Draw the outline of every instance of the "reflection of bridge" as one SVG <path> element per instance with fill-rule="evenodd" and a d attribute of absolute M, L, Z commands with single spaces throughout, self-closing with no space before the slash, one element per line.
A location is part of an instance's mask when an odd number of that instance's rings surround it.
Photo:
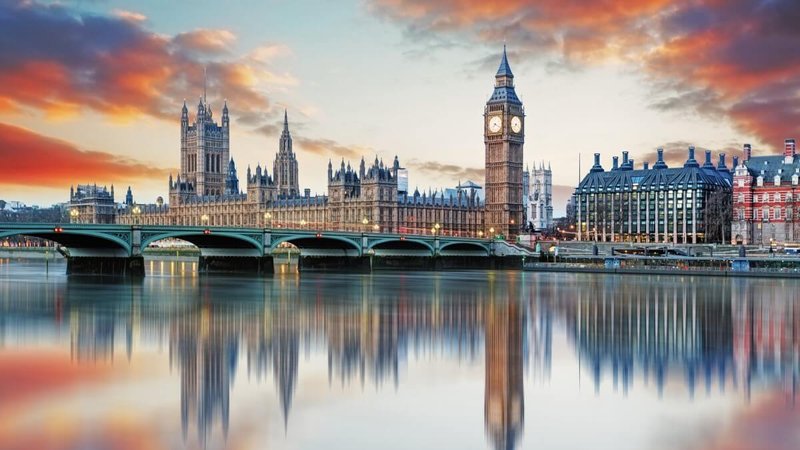
<path fill-rule="evenodd" d="M 142 250 L 157 241 L 168 238 L 180 239 L 194 244 L 200 251 L 200 268 L 207 270 L 273 272 L 272 253 L 281 243 L 292 244 L 300 250 L 300 267 L 308 269 L 345 269 L 368 270 L 372 268 L 489 268 L 497 264 L 494 241 L 481 239 L 434 235 L 411 235 L 282 229 L 173 226 L 69 224 L 0 224 L 0 239 L 18 235 L 25 235 L 54 241 L 61 245 L 68 260 L 68 273 L 110 273 L 144 275 Z M 516 258 L 501 258 L 504 264 L 515 263 Z"/>

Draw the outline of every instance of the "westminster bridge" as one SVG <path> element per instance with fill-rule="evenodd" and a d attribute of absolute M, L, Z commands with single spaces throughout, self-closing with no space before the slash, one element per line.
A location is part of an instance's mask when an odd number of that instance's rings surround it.
<path fill-rule="evenodd" d="M 189 242 L 200 250 L 199 267 L 201 272 L 243 272 L 270 273 L 274 272 L 273 255 L 278 247 L 290 244 L 298 249 L 300 254 L 298 266 L 300 270 L 330 270 L 369 271 L 375 269 L 421 269 L 426 270 L 472 268 L 520 268 L 526 252 L 502 241 L 451 236 L 432 235 L 411 235 L 289 229 L 178 226 L 151 225 L 0 223 L 0 239 L 16 236 L 27 236 L 49 240 L 59 244 L 59 251 L 67 258 L 67 274 L 114 274 L 144 276 L 143 250 L 155 242 L 166 239 L 178 239 Z"/>

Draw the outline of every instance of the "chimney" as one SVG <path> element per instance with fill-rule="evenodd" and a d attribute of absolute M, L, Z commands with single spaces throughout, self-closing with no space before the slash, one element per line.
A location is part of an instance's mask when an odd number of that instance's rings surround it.
<path fill-rule="evenodd" d="M 594 153 L 594 164 L 590 170 L 590 173 L 599 172 L 603 172 L 604 170 L 601 165 L 600 162 L 600 153 Z"/>
<path fill-rule="evenodd" d="M 719 157 L 719 162 L 717 168 L 718 171 L 720 172 L 729 174 L 730 172 L 726 164 L 725 158 L 725 154 L 720 152 Z"/>
<path fill-rule="evenodd" d="M 628 160 L 629 164 L 629 168 L 632 170 L 633 170 L 635 166 L 634 165 L 634 159 L 630 159 Z"/>
<path fill-rule="evenodd" d="M 644 170 L 648 170 L 649 168 L 649 164 L 648 162 L 644 162 L 643 164 L 643 168 Z"/>
<path fill-rule="evenodd" d="M 612 159 L 612 170 L 618 170 L 619 166 L 618 165 L 619 158 L 617 156 L 613 156 Z"/>
<path fill-rule="evenodd" d="M 629 161 L 628 155 L 628 151 L 623 151 L 622 153 L 623 157 L 622 162 L 622 166 L 627 166 L 627 165 Z"/>
<path fill-rule="evenodd" d="M 734 156 L 732 161 L 732 165 L 734 169 L 739 166 L 739 158 L 738 156 Z"/>
<path fill-rule="evenodd" d="M 306 198 L 310 197 L 310 188 L 305 188 L 304 191 L 304 195 Z"/>
<path fill-rule="evenodd" d="M 684 165 L 684 168 L 699 167 L 699 163 L 696 161 L 695 156 L 695 148 L 694 146 L 690 146 L 688 150 L 688 156 L 687 160 Z"/>
<path fill-rule="evenodd" d="M 751 145 L 749 144 L 744 144 L 743 155 L 745 161 L 749 161 L 751 158 Z"/>
<path fill-rule="evenodd" d="M 663 148 L 658 148 L 657 151 L 657 160 L 653 167 L 653 169 L 665 169 L 668 167 L 664 161 L 663 156 Z"/>
<path fill-rule="evenodd" d="M 790 138 L 785 140 L 784 155 L 786 164 L 790 164 L 793 163 L 794 158 L 796 151 L 796 146 L 795 139 Z"/>
<path fill-rule="evenodd" d="M 710 150 L 706 150 L 705 153 L 705 162 L 703 166 L 705 168 L 714 168 L 712 161 L 712 155 Z"/>

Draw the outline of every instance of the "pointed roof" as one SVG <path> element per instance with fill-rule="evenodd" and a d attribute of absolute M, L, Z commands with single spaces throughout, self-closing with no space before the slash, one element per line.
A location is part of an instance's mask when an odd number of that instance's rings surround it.
<path fill-rule="evenodd" d="M 503 49 L 503 53 L 501 61 L 497 72 L 495 77 L 509 77 L 513 78 L 514 76 L 511 70 L 508 62 L 506 49 L 506 45 L 504 43 Z"/>
<path fill-rule="evenodd" d="M 288 113 L 286 109 L 284 111 L 284 131 L 287 131 L 288 133 Z"/>

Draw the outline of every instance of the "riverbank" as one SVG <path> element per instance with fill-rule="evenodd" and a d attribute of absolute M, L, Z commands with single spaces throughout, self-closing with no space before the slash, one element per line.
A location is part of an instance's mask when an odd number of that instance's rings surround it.
<path fill-rule="evenodd" d="M 658 275 L 679 275 L 725 277 L 800 278 L 800 258 L 758 257 L 747 258 L 727 257 L 682 257 L 678 256 L 662 257 L 622 256 L 569 256 L 547 261 L 529 261 L 524 264 L 523 270 L 534 272 L 602 273 L 607 274 Z"/>

